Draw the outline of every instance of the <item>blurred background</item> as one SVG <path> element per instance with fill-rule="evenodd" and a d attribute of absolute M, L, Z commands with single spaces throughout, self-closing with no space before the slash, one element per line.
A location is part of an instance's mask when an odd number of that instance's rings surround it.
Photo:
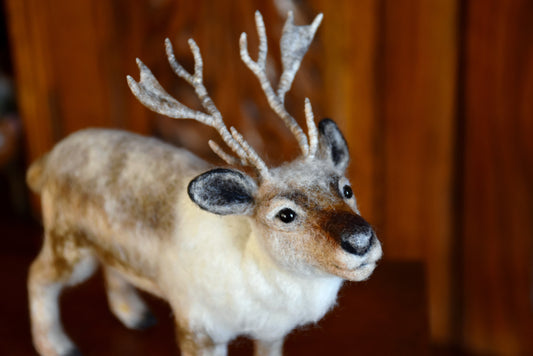
<path fill-rule="evenodd" d="M 255 78 L 239 59 L 238 39 L 241 32 L 248 32 L 251 57 L 256 57 L 257 37 L 252 13 L 259 8 L 266 22 L 272 73 L 280 73 L 278 41 L 288 10 L 294 10 L 296 24 L 309 24 L 317 13 L 324 12 L 324 20 L 288 96 L 287 109 L 304 125 L 303 98 L 311 98 L 316 118 L 331 117 L 339 124 L 349 143 L 352 160 L 349 173 L 363 215 L 375 226 L 384 246 L 385 260 L 422 262 L 424 269 L 431 343 L 470 354 L 533 354 L 533 2 L 529 0 L 362 0 L 259 1 L 113 0 L 105 1 L 1 0 L 0 97 L 0 169 L 1 215 L 36 215 L 38 202 L 29 196 L 24 185 L 24 168 L 69 133 L 88 127 L 115 127 L 158 137 L 189 149 L 208 160 L 219 163 L 207 147 L 207 138 L 218 140 L 216 132 L 197 123 L 159 117 L 141 106 L 129 91 L 125 76 L 139 77 L 134 58 L 140 57 L 170 93 L 191 107 L 200 108 L 192 89 L 173 75 L 164 55 L 163 38 L 170 37 L 178 59 L 189 70 L 194 65 L 186 40 L 193 36 L 203 53 L 205 86 L 229 125 L 236 126 L 272 166 L 296 156 L 298 150 L 294 139 L 272 113 Z"/>

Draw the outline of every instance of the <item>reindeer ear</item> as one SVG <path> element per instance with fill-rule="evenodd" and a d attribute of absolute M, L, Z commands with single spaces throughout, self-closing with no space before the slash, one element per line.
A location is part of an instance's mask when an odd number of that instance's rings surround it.
<path fill-rule="evenodd" d="M 255 181 L 250 177 L 239 171 L 228 169 L 217 168 L 202 174 L 194 179 L 189 183 L 188 190 L 189 197 L 201 208 L 210 212 L 221 215 L 227 215 L 231 214 L 246 215 L 251 213 L 254 205 L 254 197 L 257 187 Z"/>
<path fill-rule="evenodd" d="M 347 143 L 341 131 L 333 120 L 327 118 L 320 121 L 318 126 L 319 130 L 319 143 L 320 155 L 323 159 L 330 160 L 337 169 L 344 172 L 347 167 L 350 158 Z"/>

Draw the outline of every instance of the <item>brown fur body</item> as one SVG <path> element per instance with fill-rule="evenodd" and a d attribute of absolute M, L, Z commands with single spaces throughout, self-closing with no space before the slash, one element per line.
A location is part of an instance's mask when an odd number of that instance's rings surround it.
<path fill-rule="evenodd" d="M 71 246 L 75 248 L 86 247 L 96 251 L 103 262 L 119 269 L 131 269 L 138 265 L 136 275 L 151 278 L 155 277 L 153 261 L 145 261 L 146 251 L 140 250 L 150 245 L 149 240 L 169 238 L 176 220 L 176 207 L 172 206 L 179 198 L 179 194 L 185 194 L 183 187 L 188 184 L 187 176 L 192 177 L 208 169 L 209 165 L 187 151 L 167 145 L 159 141 L 120 131 L 104 130 L 84 130 L 73 135 L 56 147 L 53 151 L 36 164 L 46 166 L 46 171 L 40 176 L 41 184 L 32 180 L 32 173 L 35 169 L 42 171 L 42 167 L 30 169 L 29 184 L 33 187 L 41 186 L 42 192 L 45 233 L 54 235 L 52 247 L 61 262 L 61 249 Z M 147 241 L 133 244 L 126 235 L 132 235 Z M 66 265 L 59 262 L 58 267 Z"/>

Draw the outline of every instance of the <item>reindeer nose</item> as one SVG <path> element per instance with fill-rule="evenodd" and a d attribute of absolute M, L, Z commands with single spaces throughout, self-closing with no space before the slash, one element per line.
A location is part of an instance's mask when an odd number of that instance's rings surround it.
<path fill-rule="evenodd" d="M 342 249 L 349 253 L 361 256 L 368 252 L 377 239 L 371 226 L 360 216 L 351 212 L 343 212 L 330 215 L 327 222 L 324 226 L 324 230 L 332 237 L 339 242 Z"/>
<path fill-rule="evenodd" d="M 346 251 L 352 254 L 358 255 L 360 256 L 366 254 L 370 248 L 373 244 L 375 239 L 375 235 L 369 226 L 369 230 L 348 235 L 342 236 L 341 241 L 341 247 Z"/>
<path fill-rule="evenodd" d="M 360 216 L 356 214 L 344 212 L 335 214 L 330 218 L 326 228 L 329 233 L 340 242 L 340 245 L 346 252 L 357 255 L 363 255 L 368 252 L 368 251 L 376 239 L 375 234 L 371 226 Z"/>

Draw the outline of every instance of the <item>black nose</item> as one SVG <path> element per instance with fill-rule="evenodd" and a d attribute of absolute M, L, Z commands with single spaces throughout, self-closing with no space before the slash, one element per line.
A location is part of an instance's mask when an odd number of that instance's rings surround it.
<path fill-rule="evenodd" d="M 340 245 L 346 252 L 357 255 L 363 255 L 367 253 L 376 239 L 375 234 L 371 226 L 359 215 L 347 212 L 333 214 L 328 220 L 326 227 L 326 231 L 340 243 Z"/>
<path fill-rule="evenodd" d="M 341 240 L 341 247 L 347 252 L 357 255 L 361 256 L 367 253 L 373 244 L 375 239 L 375 235 L 371 228 L 367 232 L 357 233 L 350 235 L 343 236 Z"/>

